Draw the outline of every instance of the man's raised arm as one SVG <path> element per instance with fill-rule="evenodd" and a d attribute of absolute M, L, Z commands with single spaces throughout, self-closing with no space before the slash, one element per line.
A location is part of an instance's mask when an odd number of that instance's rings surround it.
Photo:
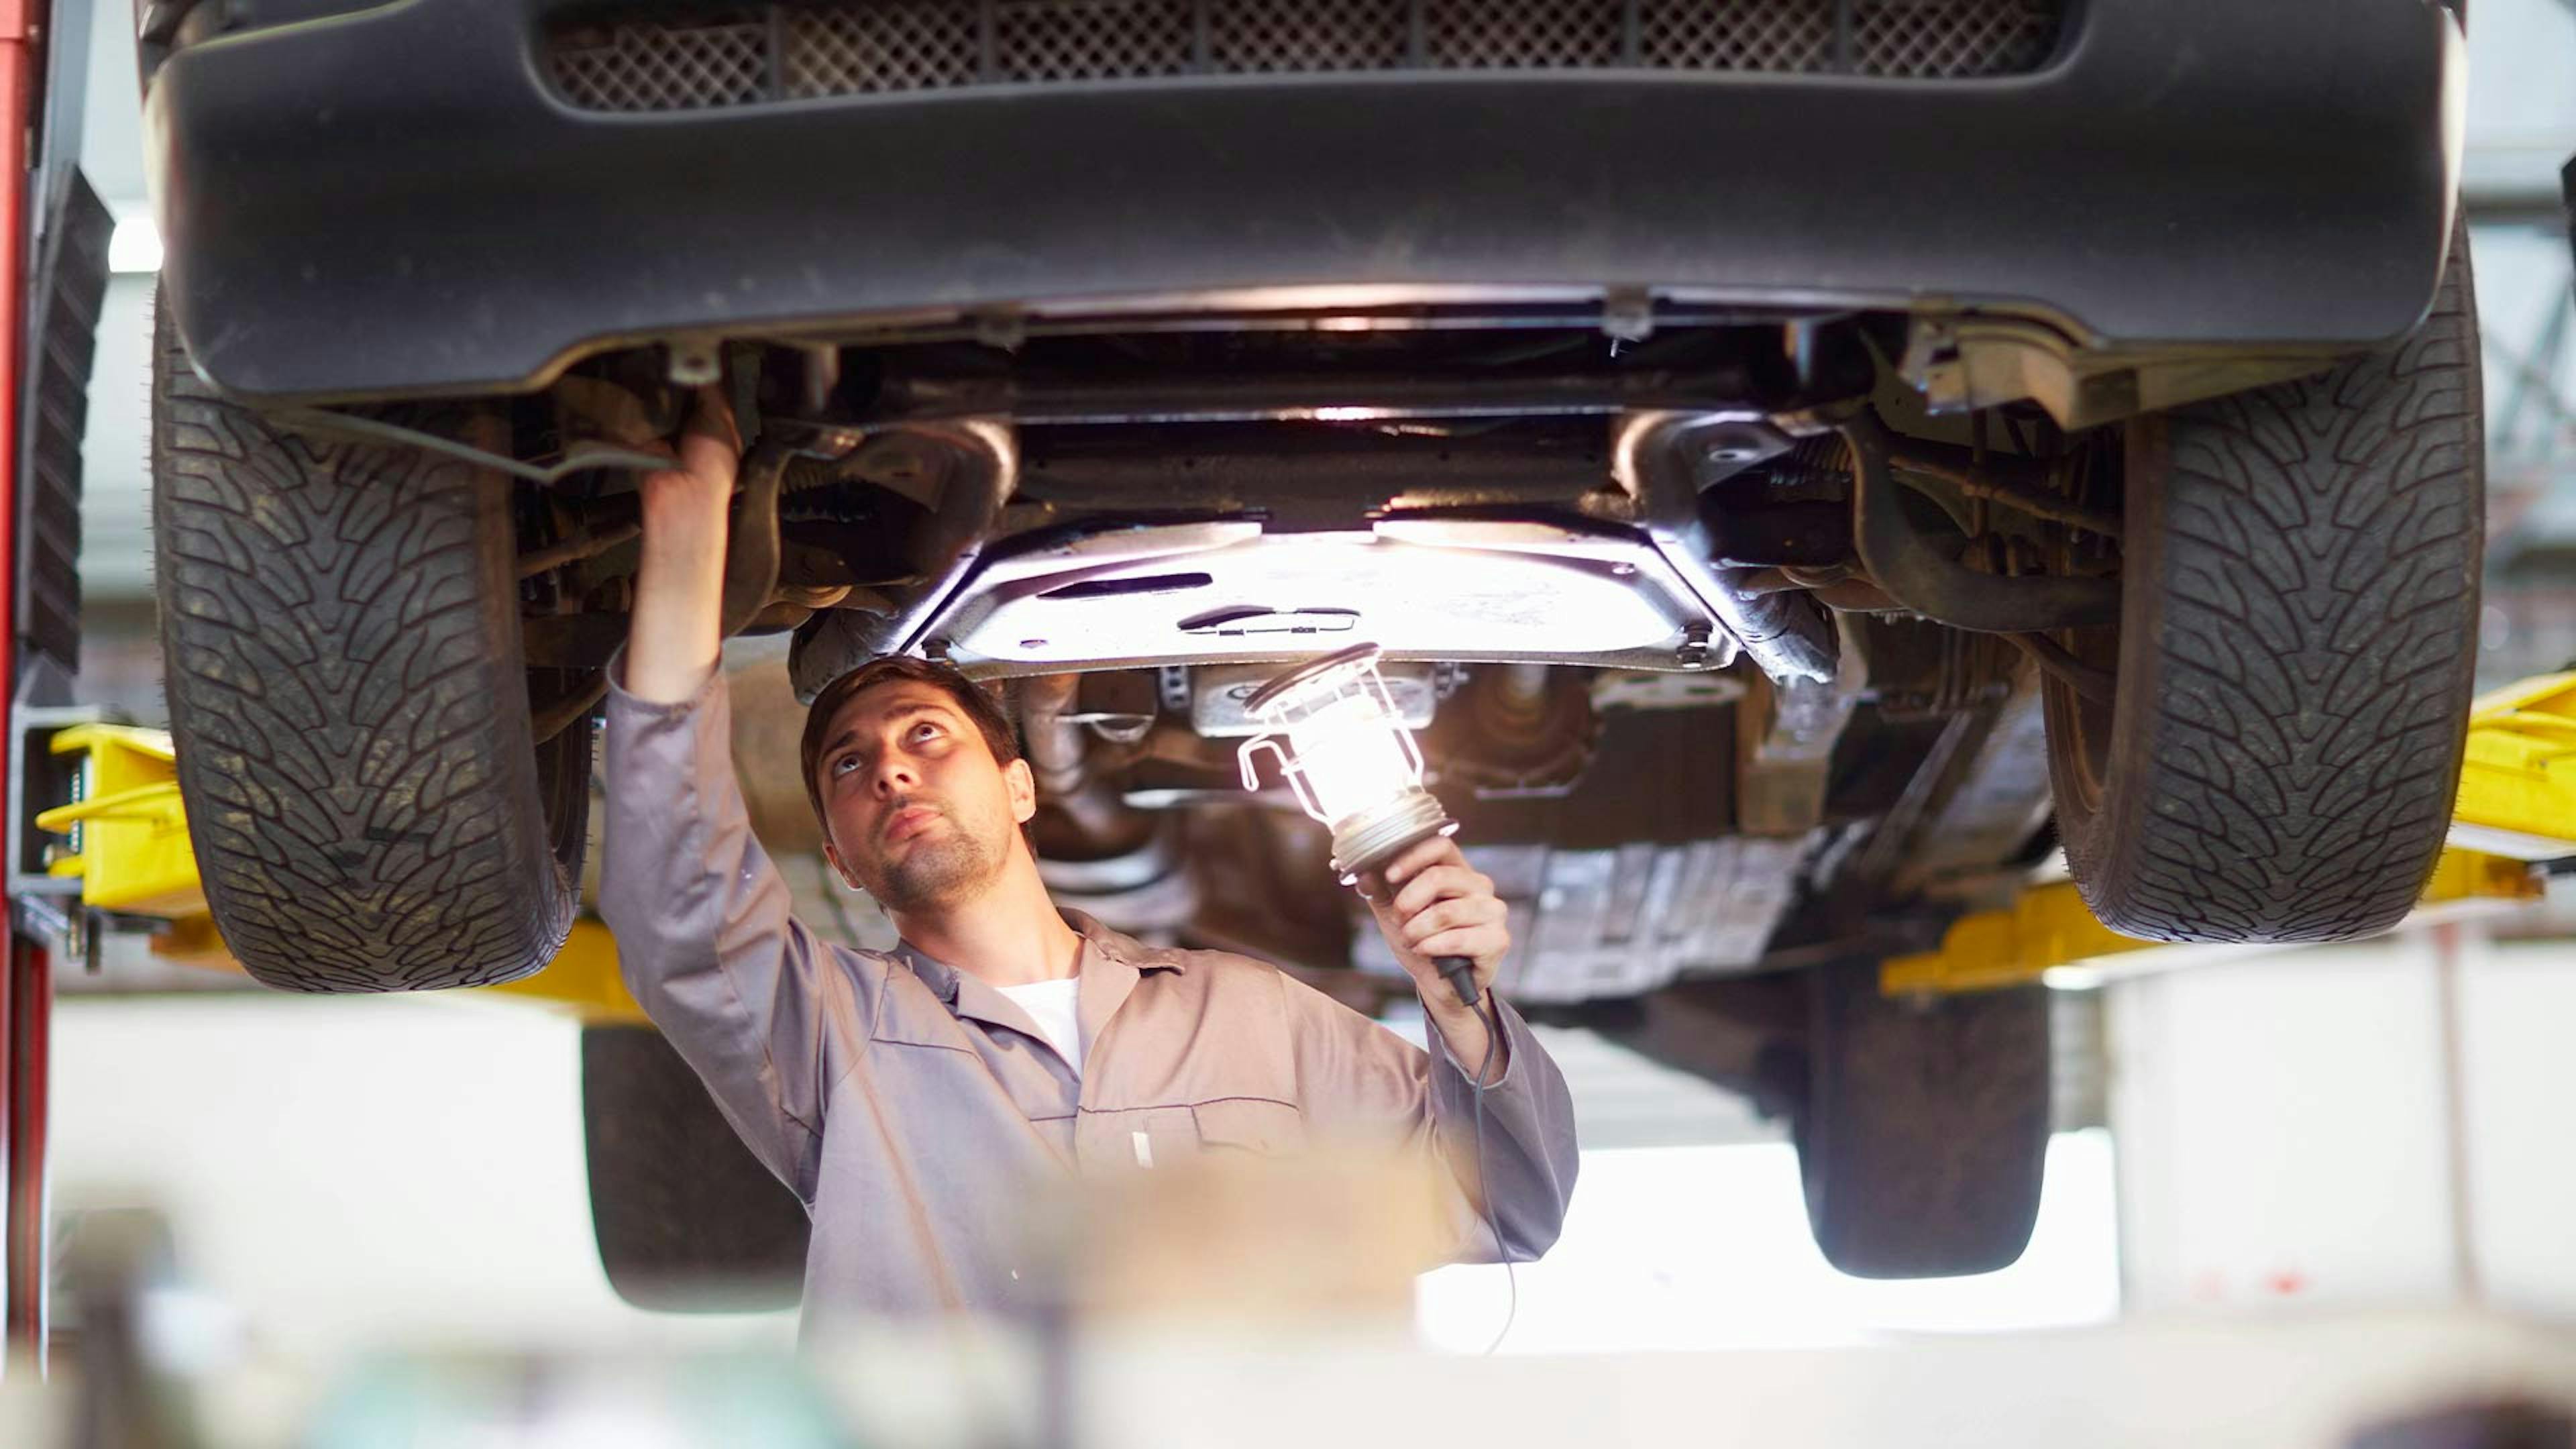
<path fill-rule="evenodd" d="M 718 671 L 727 522 L 740 448 L 720 394 L 703 392 L 672 468 L 642 480 L 642 553 L 628 643 L 612 669 L 606 732 L 606 802 L 599 909 L 617 940 L 622 975 L 649 1016 L 695 1068 L 747 1144 L 801 1197 L 812 1202 L 821 1130 L 827 996 L 854 986 L 831 962 L 828 949 L 790 917 L 788 888 L 753 835 L 731 761 L 729 699 Z"/>

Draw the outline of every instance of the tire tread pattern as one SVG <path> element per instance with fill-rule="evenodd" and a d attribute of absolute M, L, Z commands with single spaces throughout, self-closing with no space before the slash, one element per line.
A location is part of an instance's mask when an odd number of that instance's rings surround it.
<path fill-rule="evenodd" d="M 153 434 L 155 563 L 171 716 L 194 848 L 213 916 L 234 956 L 263 984 L 303 992 L 367 992 L 491 984 L 540 969 L 561 945 L 578 902 L 545 824 L 517 636 L 513 539 L 506 480 L 462 461 L 411 449 L 320 440 L 275 429 L 253 410 L 218 396 L 194 374 L 165 314 L 157 319 Z M 404 423 L 461 435 L 487 419 L 468 406 L 405 409 Z"/>
<path fill-rule="evenodd" d="M 2131 487 L 2160 486 L 2147 529 L 2132 527 L 2132 570 L 2144 565 L 2153 595 L 2128 603 L 2119 697 L 2155 701 L 2116 726 L 2103 809 L 2066 834 L 2071 868 L 2096 916 L 2123 934 L 2173 941 L 2331 941 L 2383 931 L 2411 910 L 2441 848 L 2456 795 L 2476 639 L 2484 479 L 2479 355 L 2464 237 L 2454 237 L 2453 259 L 2428 318 L 2401 344 L 2308 378 L 2203 403 L 2143 424 L 2131 448 Z"/>

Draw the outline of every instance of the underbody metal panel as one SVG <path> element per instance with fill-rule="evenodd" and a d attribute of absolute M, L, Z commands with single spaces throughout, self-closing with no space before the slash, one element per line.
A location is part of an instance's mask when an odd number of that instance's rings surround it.
<path fill-rule="evenodd" d="M 1649 544 L 1625 530 L 1501 519 L 1382 520 L 1368 532 L 1271 533 L 1251 520 L 1100 529 L 994 557 L 975 575 L 959 601 L 923 625 L 951 661 L 980 674 L 1004 674 L 1145 662 L 1269 660 L 1306 655 L 1364 640 L 1379 644 L 1388 658 L 1565 659 L 1670 668 L 1700 640 L 1694 667 L 1714 667 L 1730 656 L 1706 647 L 1714 625 L 1692 592 Z"/>
<path fill-rule="evenodd" d="M 1760 962 L 1776 927 L 1797 899 L 1806 858 L 1825 832 L 1790 838 L 1730 837 L 1675 844 L 1638 843 L 1601 850 L 1467 843 L 1462 847 L 1469 864 L 1492 878 L 1510 913 L 1508 925 L 1515 944 L 1498 985 L 1514 1001 L 1536 1004 L 1560 1004 L 1645 994 L 1688 974 L 1740 970 Z M 1354 935 L 1353 965 L 1380 973 L 1400 971 L 1380 933 L 1364 928 Z"/>

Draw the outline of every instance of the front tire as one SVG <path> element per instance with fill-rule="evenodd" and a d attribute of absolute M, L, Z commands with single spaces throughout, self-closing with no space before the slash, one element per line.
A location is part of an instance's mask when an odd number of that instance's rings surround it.
<path fill-rule="evenodd" d="M 2066 635 L 2069 647 L 2117 670 L 2112 702 L 2088 702 L 2052 678 L 2046 696 L 2053 793 L 2070 869 L 2094 915 L 2122 934 L 2169 941 L 2332 941 L 2389 928 L 2412 908 L 2441 849 L 2456 795 L 2472 681 L 2484 495 L 2480 354 L 2465 233 L 2459 233 L 2431 314 L 2403 343 L 2313 376 L 2134 421 L 2126 442 L 2124 600 L 2117 638 Z"/>
<path fill-rule="evenodd" d="M 367 992 L 492 984 L 539 970 L 563 943 L 576 907 L 592 735 L 582 722 L 535 749 L 516 619 L 515 539 L 507 479 L 446 455 L 395 446 L 328 441 L 275 428 L 256 411 L 220 397 L 194 373 L 165 309 L 156 322 L 153 431 L 155 567 L 178 774 L 204 890 L 227 947 L 253 977 L 272 987 L 307 992 Z M 453 403 L 386 413 L 407 426 L 492 444 L 499 419 L 481 406 Z"/>

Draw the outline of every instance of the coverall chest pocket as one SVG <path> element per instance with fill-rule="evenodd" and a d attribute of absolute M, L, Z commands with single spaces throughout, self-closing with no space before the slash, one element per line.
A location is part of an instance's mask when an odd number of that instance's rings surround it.
<path fill-rule="evenodd" d="M 1197 1104 L 1191 1110 L 1199 1146 L 1205 1152 L 1268 1155 L 1297 1151 L 1305 1146 L 1302 1113 L 1287 1103 L 1255 1098 L 1233 1098 Z"/>
<path fill-rule="evenodd" d="M 1294 1150 L 1303 1144 L 1302 1122 L 1295 1106 L 1259 1099 L 1228 1099 L 1200 1104 L 1142 1109 L 1093 1116 L 1086 1121 L 1085 1157 L 1096 1166 L 1113 1169 L 1146 1170 L 1176 1166 L 1208 1154 L 1271 1154 Z"/>

